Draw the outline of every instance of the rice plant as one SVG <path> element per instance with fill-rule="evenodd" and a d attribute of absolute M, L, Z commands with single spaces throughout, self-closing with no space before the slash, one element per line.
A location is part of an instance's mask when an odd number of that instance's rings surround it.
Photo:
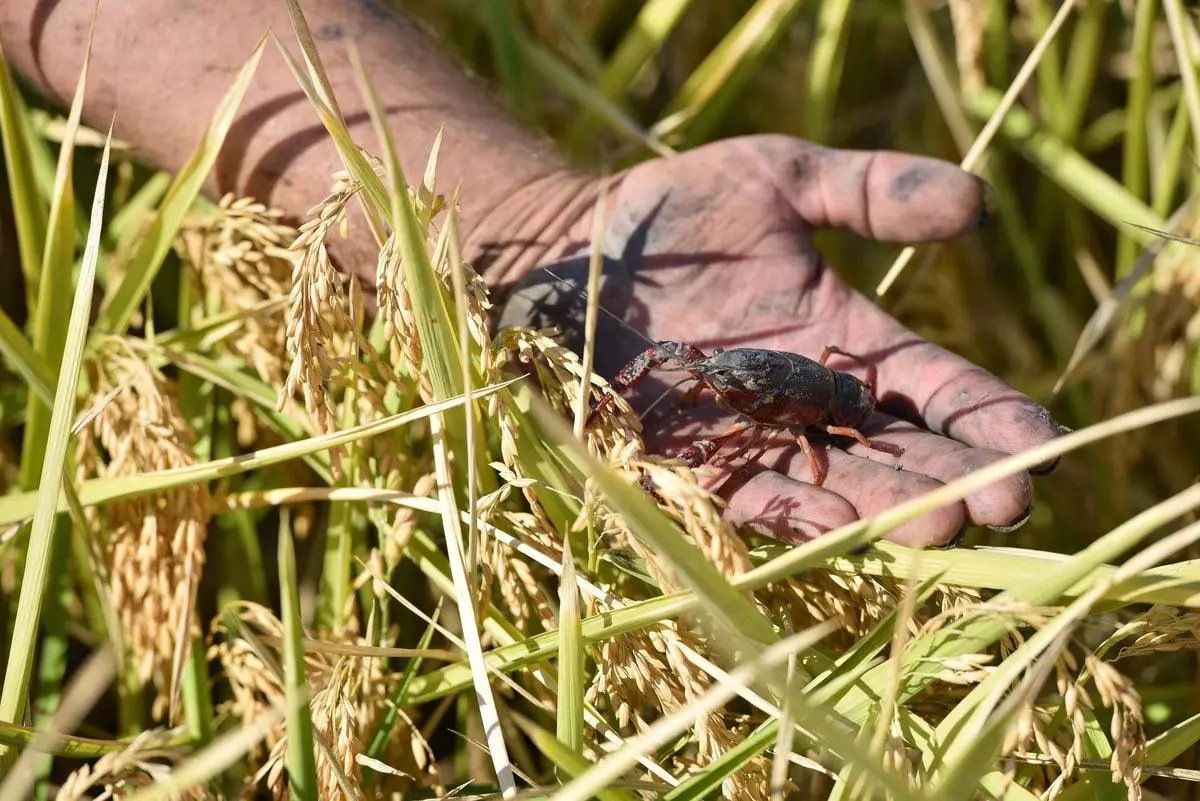
<path fill-rule="evenodd" d="M 1196 437 L 1200 379 L 1194 149 L 1200 124 L 1198 17 L 1178 0 L 1080 3 L 804 4 L 790 0 L 470 3 L 404 3 L 578 161 L 611 171 L 741 132 L 778 131 L 841 147 L 890 147 L 962 162 L 994 187 L 994 219 L 973 239 L 907 252 L 825 231 L 817 242 L 847 278 L 920 334 L 970 358 L 1051 407 L 1075 432 L 796 547 L 736 529 L 692 470 L 646 450 L 634 409 L 594 369 L 597 292 L 589 292 L 584 352 L 567 349 L 558 330 L 494 326 L 493 293 L 462 255 L 456 189 L 439 183 L 440 137 L 421 176 L 404 174 L 374 88 L 381 80 L 351 56 L 377 138 L 353 140 L 298 4 L 292 30 L 268 33 L 234 78 L 181 172 L 155 173 L 81 118 L 89 62 L 67 111 L 21 90 L 0 53 L 0 123 L 6 178 L 0 252 L 15 253 L 17 291 L 0 298 L 0 655 L 0 798 L 296 797 L 851 798 L 1192 798 L 1199 725 L 1195 684 L 1200 576 Z M 343 162 L 325 198 L 295 227 L 258 198 L 201 194 L 266 48 L 279 48 Z M 1015 472 L 1064 456 L 1025 528 L 950 551 L 915 551 L 882 540 L 890 530 Z M 366 311 L 361 282 L 334 269 L 328 248 L 359 206 L 376 243 L 374 312 Z"/>

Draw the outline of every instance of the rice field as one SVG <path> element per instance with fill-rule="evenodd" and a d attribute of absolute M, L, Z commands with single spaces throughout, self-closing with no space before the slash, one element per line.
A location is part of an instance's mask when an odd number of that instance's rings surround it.
<path fill-rule="evenodd" d="M 456 57 L 487 78 L 525 124 L 550 136 L 577 161 L 608 172 L 747 132 L 779 132 L 837 147 L 897 149 L 962 163 L 992 186 L 993 217 L 973 236 L 911 251 L 825 230 L 815 240 L 843 277 L 919 334 L 978 363 L 1043 404 L 1074 432 L 796 547 L 733 528 L 693 471 L 644 447 L 639 419 L 602 376 L 553 329 L 496 326 L 492 292 L 464 257 L 454 188 L 439 183 L 437 142 L 421 175 L 404 175 L 392 145 L 364 151 L 334 107 L 308 30 L 275 31 L 293 52 L 295 78 L 345 162 L 324 200 L 298 222 L 254 198 L 200 193 L 269 39 L 234 77 L 186 169 L 157 173 L 79 115 L 26 91 L 0 57 L 0 135 L 4 148 L 0 257 L 13 266 L 0 307 L 0 801 L 28 798 L 782 798 L 907 800 L 1197 798 L 1200 735 L 1199 488 L 1200 219 L 1191 203 L 1200 185 L 1200 14 L 1180 0 L 847 3 L 834 0 L 428 2 L 396 2 L 423 22 Z M 934 508 L 1061 455 L 1060 469 L 1038 482 L 1031 521 L 1013 534 L 973 530 L 958 550 L 913 550 L 885 541 L 888 532 Z M 327 249 L 359 206 L 377 233 L 376 314 L 367 314 L 361 284 L 336 272 Z M 358 72 L 365 98 L 386 77 Z"/>

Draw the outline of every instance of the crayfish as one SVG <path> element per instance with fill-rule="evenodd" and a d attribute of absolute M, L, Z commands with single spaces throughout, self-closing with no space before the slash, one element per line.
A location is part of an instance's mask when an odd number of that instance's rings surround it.
<path fill-rule="evenodd" d="M 613 384 L 617 389 L 627 388 L 655 370 L 684 370 L 699 382 L 685 395 L 692 400 L 706 387 L 714 392 L 719 406 L 740 416 L 727 431 L 714 437 L 697 440 L 675 455 L 693 469 L 709 462 L 726 442 L 743 431 L 760 428 L 791 431 L 809 463 L 814 486 L 822 485 L 826 472 L 817 457 L 806 433 L 808 429 L 819 429 L 830 435 L 851 437 L 866 447 L 898 456 L 903 451 L 890 444 L 872 442 L 856 429 L 876 407 L 871 385 L 851 374 L 824 366 L 831 354 L 855 357 L 835 347 L 827 347 L 817 361 L 795 353 L 754 348 L 716 349 L 710 357 L 689 342 L 659 341 L 638 355 L 616 374 Z M 600 411 L 614 397 L 608 394 L 598 402 L 593 413 Z"/>

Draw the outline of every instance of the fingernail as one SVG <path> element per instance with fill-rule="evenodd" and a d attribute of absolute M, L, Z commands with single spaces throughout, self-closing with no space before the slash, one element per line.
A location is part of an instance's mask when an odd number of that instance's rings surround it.
<path fill-rule="evenodd" d="M 1061 436 L 1072 433 L 1072 429 L 1057 422 L 1045 407 L 1037 405 L 1037 415 L 1049 426 L 1057 430 L 1058 436 Z M 1055 458 L 1049 462 L 1030 468 L 1028 473 L 1038 476 L 1046 476 L 1052 474 L 1058 468 L 1061 461 L 1061 456 Z"/>
<path fill-rule="evenodd" d="M 1061 457 L 1057 457 L 1048 463 L 1030 468 L 1029 471 L 1032 475 L 1041 476 L 1046 476 L 1055 472 L 1059 466 L 1061 461 Z"/>
<path fill-rule="evenodd" d="M 957 548 L 965 537 L 969 526 L 969 523 L 964 523 L 962 526 L 950 540 L 943 544 L 934 546 L 933 547 L 939 550 L 949 550 Z"/>
<path fill-rule="evenodd" d="M 1004 525 L 992 525 L 986 526 L 991 530 L 1003 533 L 1012 532 L 1024 525 L 1030 519 L 1032 512 L 1032 504 L 1029 505 L 1021 515 L 1008 524 Z"/>
<path fill-rule="evenodd" d="M 995 205 L 994 195 L 994 191 L 990 184 L 976 175 L 980 190 L 980 210 L 976 219 L 975 224 L 975 228 L 983 228 L 989 221 L 992 216 Z"/>

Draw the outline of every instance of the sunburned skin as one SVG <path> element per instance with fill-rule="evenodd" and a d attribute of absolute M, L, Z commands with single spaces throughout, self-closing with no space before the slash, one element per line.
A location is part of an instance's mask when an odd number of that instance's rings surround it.
<path fill-rule="evenodd" d="M 304 7 L 343 112 L 355 139 L 377 154 L 377 144 L 346 49 L 352 40 L 386 108 L 407 176 L 420 175 L 436 133 L 445 129 L 437 173 L 443 193 L 461 187 L 464 254 L 502 298 L 509 297 L 506 320 L 557 323 L 579 331 L 593 211 L 603 183 L 607 181 L 604 306 L 597 338 L 597 369 L 607 377 L 655 340 L 686 340 L 704 349 L 750 347 L 814 356 L 835 342 L 864 361 L 830 364 L 871 378 L 880 406 L 861 426 L 866 437 L 904 450 L 900 458 L 852 443 L 828 450 L 829 474 L 818 488 L 800 445 L 775 442 L 749 463 L 705 467 L 705 481 L 726 500 L 729 520 L 785 541 L 801 541 L 924 493 L 975 469 L 1058 436 L 1061 429 L 1040 405 L 964 359 L 921 339 L 844 283 L 811 244 L 813 230 L 837 226 L 883 242 L 914 243 L 952 238 L 977 227 L 987 211 L 981 181 L 945 162 L 895 153 L 834 150 L 775 134 L 720 141 L 668 159 L 651 159 L 608 179 L 571 164 L 550 143 L 523 130 L 418 29 L 367 0 L 306 0 Z M 103 131 L 116 114 L 116 135 L 150 163 L 176 172 L 186 163 L 234 75 L 269 29 L 295 50 L 285 4 L 221 0 L 125 0 L 100 6 L 84 120 Z M 249 194 L 300 221 L 325 194 L 341 161 L 276 48 L 269 43 L 207 189 Z M 94 2 L 90 0 L 0 1 L 0 35 L 7 58 L 34 84 L 67 105 L 75 87 Z M 1009 530 L 1028 519 L 1033 496 L 1030 476 L 1022 472 L 894 530 L 888 538 L 914 546 L 953 543 L 969 523 Z M 676 414 L 675 404 L 662 404 L 644 421 L 647 448 L 664 453 L 728 428 L 736 417 L 708 398 Z M 355 210 L 349 236 L 330 250 L 339 267 L 362 278 L 369 309 L 378 248 Z M 664 385 L 649 377 L 634 394 L 643 410 Z"/>
<path fill-rule="evenodd" d="M 750 347 L 792 352 L 815 358 L 830 342 L 839 344 L 862 360 L 833 359 L 830 366 L 870 378 L 880 405 L 860 427 L 869 440 L 904 451 L 902 458 L 855 443 L 828 450 L 828 472 L 821 487 L 814 486 L 811 464 L 799 444 L 776 437 L 752 463 L 705 466 L 704 482 L 727 500 L 732 520 L 786 541 L 803 541 L 1058 436 L 1062 429 L 1039 404 L 975 365 L 917 336 L 841 281 L 810 243 L 812 230 L 839 226 L 887 242 L 925 242 L 954 237 L 976 228 L 985 217 L 985 184 L 945 162 L 893 153 L 837 151 L 774 135 L 723 141 L 676 157 L 646 163 L 613 178 L 605 215 L 607 220 L 596 351 L 596 368 L 609 378 L 652 341 L 687 341 L 702 349 Z M 590 214 L 572 229 L 577 245 L 562 258 L 545 262 L 511 293 L 502 323 L 564 324 L 568 346 L 583 347 L 578 332 L 586 306 L 587 238 Z M 1030 475 L 1022 472 L 901 527 L 890 538 L 912 546 L 954 543 L 969 524 L 1009 531 L 1027 521 L 1033 498 Z M 738 418 L 710 397 L 682 410 L 668 398 L 643 419 L 647 450 L 677 453 L 699 439 L 721 436 Z M 680 377 L 667 374 L 649 377 L 630 393 L 636 409 L 644 409 Z"/>

